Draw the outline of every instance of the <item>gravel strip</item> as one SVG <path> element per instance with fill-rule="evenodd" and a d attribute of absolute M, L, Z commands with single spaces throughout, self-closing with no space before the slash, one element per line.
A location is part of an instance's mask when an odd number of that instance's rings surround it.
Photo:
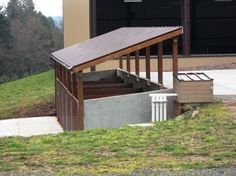
<path fill-rule="evenodd" d="M 132 172 L 131 175 L 132 176 L 236 176 L 236 167 L 232 167 L 228 168 L 222 168 L 204 169 L 192 169 L 180 171 L 172 171 L 164 170 L 156 169 L 158 170 L 147 169 L 137 170 Z M 6 173 L 0 173 L 0 176 L 50 176 L 53 174 L 47 173 L 34 174 L 26 173 L 28 174 Z M 103 174 L 106 176 L 122 176 L 125 174 Z M 81 174 L 79 175 L 76 176 L 90 176 Z"/>
<path fill-rule="evenodd" d="M 130 175 L 135 176 L 236 176 L 236 168 L 230 167 L 232 168 L 223 168 L 205 169 L 199 169 L 179 171 L 174 171 L 156 170 L 139 170 L 135 171 Z"/>

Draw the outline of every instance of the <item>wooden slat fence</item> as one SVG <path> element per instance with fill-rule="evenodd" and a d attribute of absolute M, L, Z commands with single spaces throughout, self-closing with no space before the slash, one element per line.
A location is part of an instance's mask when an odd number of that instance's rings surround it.
<path fill-rule="evenodd" d="M 62 82 L 57 79 L 56 80 L 56 91 L 57 89 L 56 98 L 56 109 L 58 120 L 62 126 L 64 130 L 78 130 L 78 124 L 77 119 L 78 113 L 77 115 L 78 102 L 76 99 L 67 89 L 62 83 Z"/>

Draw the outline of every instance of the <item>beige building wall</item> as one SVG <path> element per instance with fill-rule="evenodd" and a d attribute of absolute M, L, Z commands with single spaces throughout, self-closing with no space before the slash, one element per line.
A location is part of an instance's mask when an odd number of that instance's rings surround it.
<path fill-rule="evenodd" d="M 64 27 L 64 47 L 66 47 L 82 41 L 85 40 L 89 39 L 90 35 L 90 27 L 89 22 L 90 24 L 89 0 L 63 0 L 63 7 Z"/>
<path fill-rule="evenodd" d="M 178 62 L 179 66 L 179 70 L 190 70 L 195 69 L 199 70 L 204 69 L 211 69 L 216 67 L 220 67 L 224 68 L 224 65 L 236 64 L 236 56 L 208 56 L 200 57 L 202 56 L 185 57 L 179 56 Z M 119 68 L 119 61 L 115 59 L 114 59 L 98 65 L 96 67 L 97 70 L 106 70 Z M 163 61 L 163 67 L 164 71 L 172 71 L 172 58 L 166 55 Z M 157 58 L 158 57 L 152 57 L 151 60 L 151 70 L 152 72 L 156 72 L 158 67 Z M 140 70 L 141 72 L 145 72 L 145 59 L 140 59 Z M 134 72 L 135 70 L 135 63 L 134 59 L 131 59 L 131 71 Z M 123 62 L 124 68 L 125 71 L 126 69 L 126 62 L 125 58 Z M 89 69 L 85 70 L 89 72 Z"/>

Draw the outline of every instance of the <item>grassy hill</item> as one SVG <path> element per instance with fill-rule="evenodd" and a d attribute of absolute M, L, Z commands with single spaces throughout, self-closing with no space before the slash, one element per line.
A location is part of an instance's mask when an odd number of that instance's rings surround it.
<path fill-rule="evenodd" d="M 236 113 L 233 114 L 221 103 L 208 104 L 201 107 L 198 114 L 192 118 L 192 111 L 183 116 L 171 121 L 156 123 L 155 127 L 147 128 L 138 128 L 126 127 L 107 130 L 101 129 L 78 132 L 68 132 L 57 135 L 52 135 L 27 138 L 0 138 L 0 173 L 20 175 L 20 173 L 38 175 L 81 175 L 86 174 L 91 175 L 120 174 L 129 175 L 133 170 L 140 169 L 159 169 L 176 170 L 223 167 L 236 167 Z"/>
<path fill-rule="evenodd" d="M 52 70 L 39 74 L 35 75 L 22 79 L 4 84 L 0 85 L 0 119 L 15 118 L 27 116 L 42 115 L 45 113 L 52 113 L 54 90 L 54 73 Z"/>
<path fill-rule="evenodd" d="M 221 103 L 215 103 L 203 106 L 193 112 L 188 112 L 181 117 L 167 122 L 156 123 L 155 127 L 151 128 L 136 128 L 126 127 L 108 130 L 100 129 L 78 132 L 67 132 L 62 134 L 25 138 L 0 138 L 0 174 L 17 173 L 47 175 L 47 173 L 55 175 L 71 175 L 80 174 L 101 175 L 110 173 L 114 174 L 118 173 L 128 175 L 135 169 L 154 169 L 158 168 L 172 170 L 224 167 L 236 167 L 236 111 L 235 106 L 232 111 L 225 105 Z M 47 72 L 5 84 L 0 85 L 0 119 L 25 116 L 49 112 L 45 109 L 53 109 L 54 81 L 54 74 L 52 70 Z M 196 114 L 193 118 L 192 114 Z"/>

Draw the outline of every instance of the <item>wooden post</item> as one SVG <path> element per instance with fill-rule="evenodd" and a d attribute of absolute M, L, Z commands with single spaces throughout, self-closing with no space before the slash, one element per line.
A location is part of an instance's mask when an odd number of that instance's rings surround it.
<path fill-rule="evenodd" d="M 61 80 L 64 86 L 66 86 L 66 70 L 64 66 L 60 67 L 62 68 L 62 80 Z"/>
<path fill-rule="evenodd" d="M 96 37 L 97 35 L 97 7 L 96 9 L 97 5 L 96 0 L 91 0 L 90 3 L 90 38 Z"/>
<path fill-rule="evenodd" d="M 96 70 L 96 66 L 92 66 L 91 68 L 90 66 L 90 72 L 95 72 Z"/>
<path fill-rule="evenodd" d="M 83 130 L 84 128 L 84 105 L 83 88 L 83 79 L 82 77 L 83 73 L 81 70 L 78 74 L 77 72 L 76 79 L 77 77 L 77 83 L 78 97 L 77 114 L 78 114 L 77 117 L 77 126 L 78 124 L 77 129 L 79 130 Z"/>
<path fill-rule="evenodd" d="M 58 69 L 58 65 L 56 61 L 54 62 L 55 64 L 55 78 L 58 78 L 58 72 L 59 74 Z"/>
<path fill-rule="evenodd" d="M 150 46 L 146 48 L 146 78 L 150 80 Z"/>
<path fill-rule="evenodd" d="M 64 68 L 64 77 L 65 83 L 64 84 L 67 89 L 68 89 L 68 73 L 66 68 Z"/>
<path fill-rule="evenodd" d="M 64 85 L 64 68 L 61 64 L 61 81 Z"/>
<path fill-rule="evenodd" d="M 162 85 L 163 85 L 163 44 L 162 42 L 158 44 L 158 83 Z"/>
<path fill-rule="evenodd" d="M 117 58 L 119 59 L 119 68 L 122 69 L 123 69 L 123 58 L 121 57 Z"/>
<path fill-rule="evenodd" d="M 130 72 L 131 71 L 130 62 L 130 54 L 127 54 L 127 71 Z"/>
<path fill-rule="evenodd" d="M 183 53 L 185 56 L 189 56 L 191 53 L 191 3 L 190 5 L 191 1 L 189 0 L 182 0 L 181 4 L 182 10 L 182 22 L 184 30 L 183 37 Z"/>
<path fill-rule="evenodd" d="M 68 73 L 66 68 L 64 66 L 64 79 L 65 81 L 64 85 L 67 90 L 64 90 L 63 93 L 64 98 L 63 99 L 63 106 L 64 116 L 63 114 L 64 118 L 64 126 L 65 130 L 69 130 L 68 121 L 68 116 L 69 118 L 68 113 L 68 98 L 67 94 L 68 88 Z"/>
<path fill-rule="evenodd" d="M 97 28 L 96 24 L 98 23 L 96 23 L 97 17 L 96 4 L 96 0 L 91 0 L 90 3 L 90 38 L 93 38 L 97 36 Z M 93 72 L 97 71 L 96 70 L 96 66 L 92 66 L 91 68 L 90 66 L 90 71 Z"/>
<path fill-rule="evenodd" d="M 67 70 L 67 83 L 68 83 L 67 87 L 70 93 L 72 93 L 71 82 L 71 75 L 72 77 L 70 70 Z"/>
<path fill-rule="evenodd" d="M 175 116 L 179 116 L 181 113 L 182 108 L 182 104 L 176 101 L 174 101 L 175 109 Z"/>
<path fill-rule="evenodd" d="M 75 108 L 75 104 L 73 103 L 71 103 L 71 112 L 72 130 L 77 130 L 77 123 L 76 125 L 77 119 L 77 103 Z M 71 86 L 72 94 L 78 101 L 77 95 L 78 97 L 77 85 L 76 81 L 77 81 L 76 77 L 76 73 L 72 72 L 70 73 L 71 75 Z"/>
<path fill-rule="evenodd" d="M 138 75 L 140 75 L 139 66 L 139 50 L 135 52 L 135 71 L 136 75 L 140 76 Z"/>
<path fill-rule="evenodd" d="M 62 83 L 62 67 L 59 63 L 58 66 L 58 78 Z"/>
<path fill-rule="evenodd" d="M 72 73 L 72 94 L 77 100 L 78 98 L 77 84 L 76 73 Z"/>
<path fill-rule="evenodd" d="M 54 101 L 56 112 L 57 118 L 58 116 L 58 105 L 57 101 L 58 103 L 57 96 L 58 90 L 57 85 L 58 71 L 58 65 L 56 61 L 54 62 L 55 64 L 55 80 L 54 78 L 55 84 L 54 83 L 55 87 L 54 100 Z"/>
<path fill-rule="evenodd" d="M 174 38 L 176 39 L 173 39 L 173 44 L 172 48 L 173 46 L 172 50 L 173 49 L 172 53 L 173 51 L 173 57 L 172 55 L 173 59 L 172 63 L 173 65 L 173 75 L 176 75 L 177 77 L 178 71 L 178 38 Z"/>

